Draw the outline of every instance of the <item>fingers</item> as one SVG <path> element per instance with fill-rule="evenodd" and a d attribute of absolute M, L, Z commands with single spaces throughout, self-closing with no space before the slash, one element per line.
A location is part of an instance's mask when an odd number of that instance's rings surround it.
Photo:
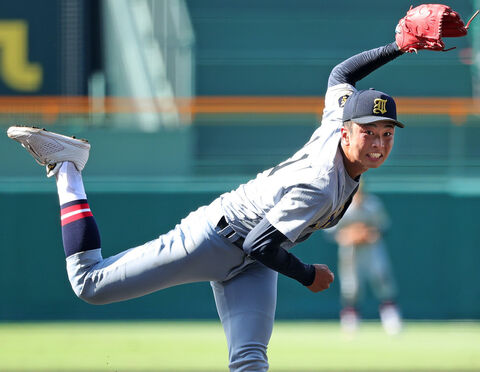
<path fill-rule="evenodd" d="M 327 265 L 321 264 L 315 264 L 314 266 L 316 271 L 314 280 L 311 285 L 307 287 L 308 289 L 315 293 L 322 291 L 329 288 L 334 279 L 334 274 L 330 270 Z"/>
<path fill-rule="evenodd" d="M 323 264 L 316 264 L 313 266 L 316 266 L 317 270 L 320 270 L 325 274 L 328 284 L 332 283 L 334 279 L 334 276 L 333 272 L 329 269 L 327 265 Z"/>

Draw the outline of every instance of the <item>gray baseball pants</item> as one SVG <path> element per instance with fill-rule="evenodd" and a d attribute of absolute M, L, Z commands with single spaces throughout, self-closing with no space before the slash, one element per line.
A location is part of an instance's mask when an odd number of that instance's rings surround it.
<path fill-rule="evenodd" d="M 67 272 L 72 287 L 77 296 L 91 304 L 104 304 L 131 299 L 166 288 L 181 284 L 204 281 L 210 281 L 213 290 L 218 313 L 226 335 L 229 351 L 230 370 L 237 372 L 268 371 L 267 346 L 272 332 L 276 305 L 277 283 L 277 273 L 256 262 L 250 260 L 241 249 L 232 244 L 224 237 L 218 234 L 216 226 L 222 215 L 219 198 L 208 206 L 202 207 L 188 215 L 172 230 L 156 239 L 108 258 L 103 258 L 100 249 L 76 253 L 67 258 Z"/>

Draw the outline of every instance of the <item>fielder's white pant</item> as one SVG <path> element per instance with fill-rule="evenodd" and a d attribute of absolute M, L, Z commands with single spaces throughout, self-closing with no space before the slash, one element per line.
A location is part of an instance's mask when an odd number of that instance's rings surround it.
<path fill-rule="evenodd" d="M 103 260 L 100 249 L 77 253 L 67 258 L 67 271 L 71 285 L 76 295 L 90 304 L 104 304 L 121 301 L 145 295 L 166 288 L 181 284 L 210 280 L 213 290 L 219 316 L 224 328 L 228 343 L 231 371 L 268 371 L 268 364 L 266 350 L 272 331 L 276 304 L 277 284 L 277 273 L 256 262 L 250 260 L 241 249 L 232 244 L 216 232 L 215 228 L 222 215 L 220 200 L 216 199 L 212 204 L 191 213 L 172 230 L 156 239 Z"/>

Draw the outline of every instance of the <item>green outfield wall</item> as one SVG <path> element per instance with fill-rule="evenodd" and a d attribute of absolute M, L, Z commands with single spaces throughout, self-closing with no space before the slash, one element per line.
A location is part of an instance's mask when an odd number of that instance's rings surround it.
<path fill-rule="evenodd" d="M 76 298 L 71 290 L 66 276 L 56 195 L 52 191 L 0 194 L 3 212 L 0 216 L 2 228 L 0 286 L 0 320 L 66 319 L 181 318 L 211 318 L 216 316 L 211 290 L 207 283 L 180 286 L 123 303 L 100 306 L 89 305 Z M 406 317 L 414 319 L 480 319 L 480 274 L 478 268 L 480 257 L 478 246 L 478 223 L 475 217 L 480 207 L 480 197 L 456 197 L 443 194 L 379 193 L 391 214 L 393 225 L 386 238 L 400 290 L 399 302 Z M 101 231 L 104 256 L 108 256 L 152 239 L 169 230 L 192 209 L 209 202 L 222 190 L 203 191 L 189 191 L 90 193 L 89 200 Z M 326 293 L 312 294 L 296 282 L 282 277 L 279 286 L 277 318 L 310 318 L 329 319 L 337 317 L 339 309 L 338 280 Z M 336 273 L 336 248 L 318 231 L 307 241 L 294 248 L 294 252 L 307 261 L 327 263 Z M 365 301 L 363 307 L 366 317 L 376 317 L 376 302 Z"/>

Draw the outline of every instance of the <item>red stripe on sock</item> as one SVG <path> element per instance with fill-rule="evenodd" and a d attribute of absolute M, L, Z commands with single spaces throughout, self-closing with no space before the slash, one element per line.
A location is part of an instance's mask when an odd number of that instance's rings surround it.
<path fill-rule="evenodd" d="M 86 212 L 79 213 L 71 216 L 62 220 L 61 223 L 62 226 L 66 226 L 65 225 L 80 219 L 88 217 L 92 217 L 93 215 L 90 211 L 86 211 Z"/>
<path fill-rule="evenodd" d="M 61 209 L 61 215 L 72 212 L 73 211 L 83 209 L 88 209 L 90 208 L 88 203 L 84 203 L 82 204 L 78 204 L 74 205 Z"/>

